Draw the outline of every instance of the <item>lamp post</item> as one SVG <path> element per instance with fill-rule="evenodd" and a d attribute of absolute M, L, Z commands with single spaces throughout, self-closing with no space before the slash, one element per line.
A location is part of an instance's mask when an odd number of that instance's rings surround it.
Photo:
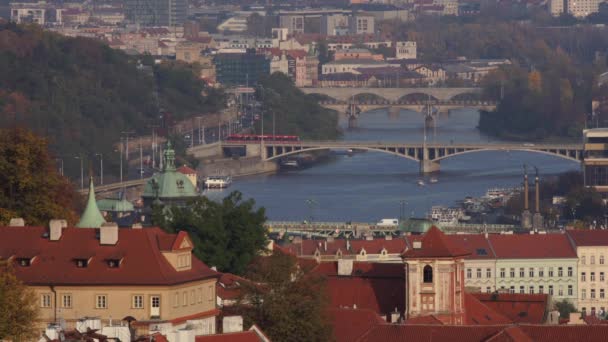
<path fill-rule="evenodd" d="M 100 157 L 100 184 L 103 185 L 103 155 L 102 153 L 98 153 L 94 155 Z"/>
<path fill-rule="evenodd" d="M 83 163 L 83 159 L 82 155 L 79 155 L 74 157 L 75 159 L 79 159 L 80 161 L 80 171 L 81 177 L 80 175 L 81 181 L 81 189 L 84 189 L 84 178 Z"/>
<path fill-rule="evenodd" d="M 312 223 L 314 219 L 313 214 L 313 207 L 318 203 L 313 199 L 306 199 L 306 202 L 308 206 L 309 210 L 309 221 L 310 225 Z"/>
<path fill-rule="evenodd" d="M 405 205 L 407 204 L 406 200 L 401 200 L 399 201 L 400 205 L 400 213 L 399 220 L 402 222 L 405 216 Z"/>
<path fill-rule="evenodd" d="M 64 165 L 63 158 L 55 158 L 56 161 L 60 161 L 60 165 L 59 172 L 61 176 L 64 176 Z"/>

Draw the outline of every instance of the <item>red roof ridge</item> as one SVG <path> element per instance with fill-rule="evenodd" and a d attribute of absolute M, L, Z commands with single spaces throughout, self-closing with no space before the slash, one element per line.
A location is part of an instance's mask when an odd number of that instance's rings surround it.
<path fill-rule="evenodd" d="M 420 248 L 412 248 L 405 251 L 401 256 L 405 258 L 417 258 L 440 257 L 456 257 L 470 255 L 470 252 L 456 246 L 446 238 L 445 234 L 438 228 L 433 226 L 423 235 Z"/>

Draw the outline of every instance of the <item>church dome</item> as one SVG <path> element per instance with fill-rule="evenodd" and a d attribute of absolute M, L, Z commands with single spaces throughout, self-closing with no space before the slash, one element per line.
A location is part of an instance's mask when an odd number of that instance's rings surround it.
<path fill-rule="evenodd" d="M 145 198 L 157 198 L 162 199 L 194 197 L 198 195 L 192 183 L 187 176 L 177 171 L 175 167 L 175 153 L 169 142 L 164 153 L 164 162 L 162 172 L 156 174 L 146 183 L 142 197 Z"/>

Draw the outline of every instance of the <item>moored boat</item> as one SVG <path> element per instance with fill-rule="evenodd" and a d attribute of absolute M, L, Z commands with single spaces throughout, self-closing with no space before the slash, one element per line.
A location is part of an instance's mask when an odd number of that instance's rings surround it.
<path fill-rule="evenodd" d="M 227 176 L 208 176 L 205 180 L 205 187 L 208 188 L 225 188 L 229 186 L 232 182 L 232 181 L 231 177 Z"/>

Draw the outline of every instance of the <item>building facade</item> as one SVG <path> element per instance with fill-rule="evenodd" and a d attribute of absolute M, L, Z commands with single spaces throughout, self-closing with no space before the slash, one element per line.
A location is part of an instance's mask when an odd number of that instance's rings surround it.
<path fill-rule="evenodd" d="M 187 15 L 187 0 L 126 0 L 125 5 L 125 16 L 128 21 L 143 26 L 180 26 L 185 22 Z"/>
<path fill-rule="evenodd" d="M 257 54 L 253 51 L 249 51 L 244 53 L 221 53 L 217 54 L 214 60 L 216 68 L 216 77 L 218 82 L 227 85 L 254 85 L 262 75 L 268 75 L 270 72 L 270 59 L 262 54 Z"/>

